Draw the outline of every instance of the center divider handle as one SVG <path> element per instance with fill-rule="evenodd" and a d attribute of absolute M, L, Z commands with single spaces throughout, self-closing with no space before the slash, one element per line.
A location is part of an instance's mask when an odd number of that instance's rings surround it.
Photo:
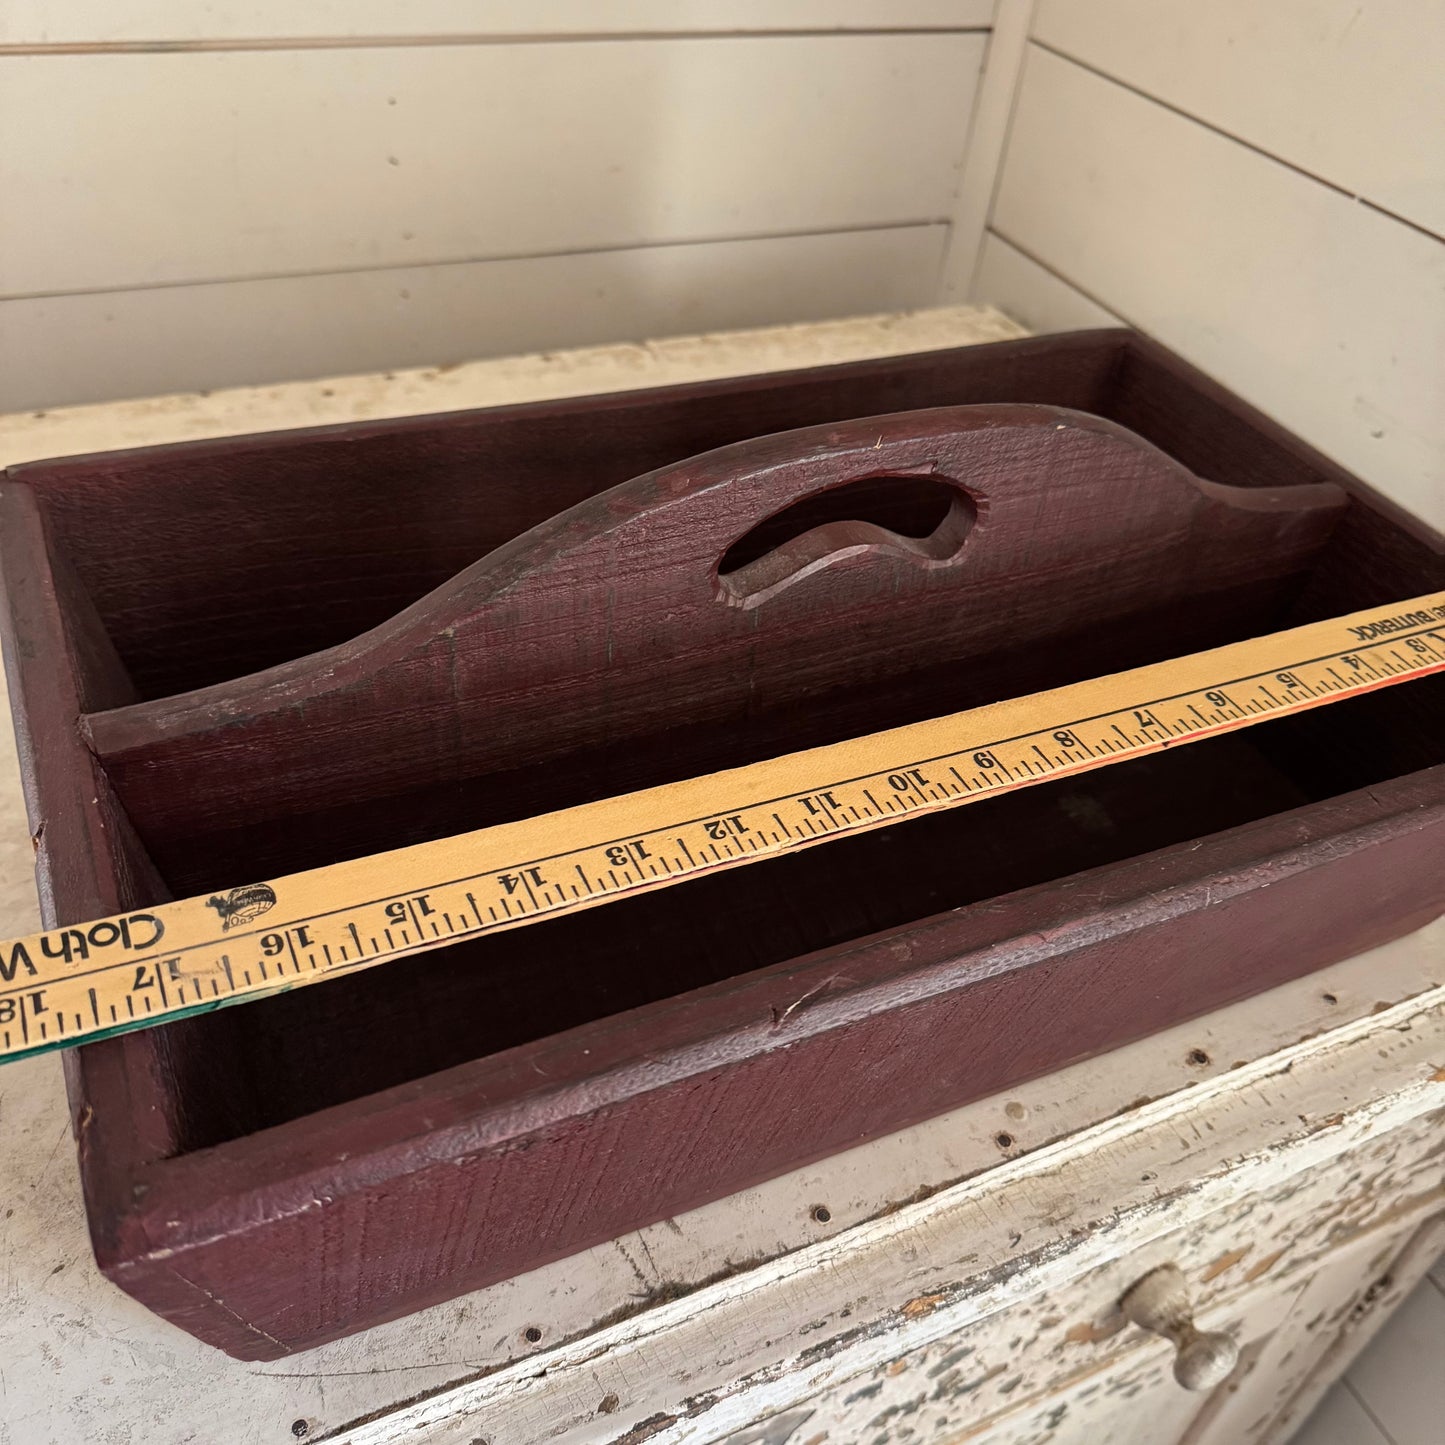
<path fill-rule="evenodd" d="M 86 716 L 82 728 L 143 836 L 195 830 L 197 818 L 222 818 L 237 825 L 523 769 L 559 756 L 702 725 L 745 727 L 751 718 L 846 690 L 866 697 L 924 669 L 963 664 L 1091 623 L 1176 609 L 1193 597 L 1225 598 L 1213 621 L 1227 627 L 1260 605 L 1261 589 L 1298 574 L 1323 543 L 1347 502 L 1333 485 L 1240 489 L 1202 481 L 1137 435 L 1101 418 L 1047 406 L 991 405 L 923 410 L 788 432 L 707 452 L 610 488 L 500 547 L 385 623 L 348 643 L 223 684 Z M 848 505 L 818 524 L 790 528 L 789 510 L 832 495 Z M 863 483 L 868 515 L 847 515 L 854 502 Z"/>

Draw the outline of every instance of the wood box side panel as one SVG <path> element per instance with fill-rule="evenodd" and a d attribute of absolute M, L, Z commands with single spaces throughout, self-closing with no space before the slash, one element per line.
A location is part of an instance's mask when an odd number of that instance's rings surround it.
<path fill-rule="evenodd" d="M 906 938 L 836 950 L 770 978 L 757 976 L 551 1040 L 554 1055 L 571 1054 L 577 1088 L 487 1115 L 496 1080 L 518 1061 L 495 1058 L 379 1101 L 370 1119 L 341 1109 L 152 1170 L 144 1207 L 125 1221 L 118 1248 L 101 1258 L 105 1272 L 137 1299 L 238 1358 L 272 1359 L 480 1287 L 1026 1079 L 1169 1026 L 1425 925 L 1445 907 L 1439 861 L 1445 854 L 1445 769 L 1171 851 L 931 922 Z M 993 946 L 970 949 L 981 924 L 1006 935 Z M 569 1069 L 547 1056 L 547 1073 L 565 1080 Z M 777 1003 L 787 995 L 795 1005 L 783 1023 Z"/>

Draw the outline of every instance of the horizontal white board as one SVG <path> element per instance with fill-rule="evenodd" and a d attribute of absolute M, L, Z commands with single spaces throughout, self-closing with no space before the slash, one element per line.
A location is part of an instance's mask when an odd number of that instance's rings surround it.
<path fill-rule="evenodd" d="M 638 245 L 918 223 L 947 217 L 965 148 L 985 35 L 900 35 L 504 46 L 0 57 L 0 294 L 16 296 L 498 258 Z"/>
<path fill-rule="evenodd" d="M 1039 0 L 1034 23 L 1035 37 L 1085 63 L 1433 231 L 1445 236 L 1445 0 L 1366 4 L 1356 0 L 1134 0 Z"/>
<path fill-rule="evenodd" d="M 141 43 L 160 40 L 203 42 L 212 41 L 414 36 L 523 37 L 575 34 L 640 34 L 706 32 L 987 27 L 991 21 L 992 0 L 404 0 L 248 0 L 244 3 L 178 3 L 174 0 L 66 0 L 9 0 L 0 11 L 0 43 L 29 45 Z"/>
<path fill-rule="evenodd" d="M 931 300 L 948 228 L 933 226 L 640 249 L 577 255 L 92 294 L 0 302 L 0 411 L 30 410 L 74 403 L 414 366 L 449 364 L 471 358 L 915 307 Z"/>
<path fill-rule="evenodd" d="M 1080 329 L 1118 326 L 1126 323 L 993 232 L 989 232 L 984 239 L 974 285 L 974 297 L 978 302 L 994 306 L 1033 332 L 1043 334 Z"/>
<path fill-rule="evenodd" d="M 1153 334 L 1412 510 L 1445 524 L 1445 244 L 1062 58 L 1033 46 L 1027 60 L 992 224 L 1000 235 L 1100 303 Z"/>

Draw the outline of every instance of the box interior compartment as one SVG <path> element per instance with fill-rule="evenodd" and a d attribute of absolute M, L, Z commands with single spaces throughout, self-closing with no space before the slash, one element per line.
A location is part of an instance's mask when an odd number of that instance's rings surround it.
<path fill-rule="evenodd" d="M 206 686 L 333 646 L 381 623 L 489 552 L 578 501 L 659 466 L 749 437 L 862 415 L 986 401 L 1037 402 L 1091 411 L 1137 431 L 1205 479 L 1242 486 L 1307 484 L 1325 479 L 1265 425 L 1250 432 L 1211 395 L 1174 396 L 1183 383 L 1141 347 L 1080 336 L 1041 370 L 1024 342 L 987 364 L 953 351 L 803 374 L 545 408 L 530 407 L 31 466 L 16 474 L 35 487 L 67 607 L 92 613 L 115 657 L 79 657 L 92 712 Z M 173 1153 L 197 1150 L 621 1012 L 941 913 L 1236 826 L 1445 761 L 1445 678 L 1435 678 L 618 903 L 386 965 L 343 981 L 176 1023 L 155 1032 L 175 1110 Z M 1356 499 L 1304 567 L 1240 591 L 1201 591 L 1182 604 L 1066 631 L 876 684 L 841 685 L 802 706 L 757 707 L 743 717 L 690 719 L 683 683 L 667 731 L 615 740 L 510 772 L 347 801 L 232 828 L 212 818 L 138 839 L 171 896 L 200 893 L 530 814 L 1045 688 L 1445 586 L 1440 553 Z M 742 538 L 723 570 L 744 568 L 783 538 L 844 513 L 922 538 L 939 526 L 948 500 L 922 486 L 855 489 Z"/>

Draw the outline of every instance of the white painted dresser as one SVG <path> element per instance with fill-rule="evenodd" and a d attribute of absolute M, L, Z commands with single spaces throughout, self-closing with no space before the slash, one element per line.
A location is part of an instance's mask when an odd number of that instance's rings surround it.
<path fill-rule="evenodd" d="M 1284 1440 L 1445 1246 L 1445 928 L 1441 924 L 1387 948 L 507 1283 L 274 1365 L 232 1362 L 152 1317 L 99 1277 L 88 1252 L 57 1061 L 51 1056 L 0 1069 L 0 1136 L 6 1161 L 0 1211 L 0 1441 L 7 1445 L 74 1441 L 270 1445 L 327 1440 L 354 1445 L 528 1445 L 542 1441 L 835 1445 L 967 1441 L 1014 1445 L 1228 1445 Z M 920 349 L 1019 334 L 996 312 L 956 309 L 351 379 L 0 418 L 0 461 L 167 440 L 561 395 Z M 1165 1264 L 1180 1269 L 1199 1330 L 1227 1332 L 1239 1361 L 1223 1384 L 1190 1392 L 1173 1378 L 1174 1345 L 1128 1321 L 1118 1302 L 1132 1284 Z M 7 725 L 0 793 L 0 933 L 21 932 L 34 917 L 29 858 Z"/>

